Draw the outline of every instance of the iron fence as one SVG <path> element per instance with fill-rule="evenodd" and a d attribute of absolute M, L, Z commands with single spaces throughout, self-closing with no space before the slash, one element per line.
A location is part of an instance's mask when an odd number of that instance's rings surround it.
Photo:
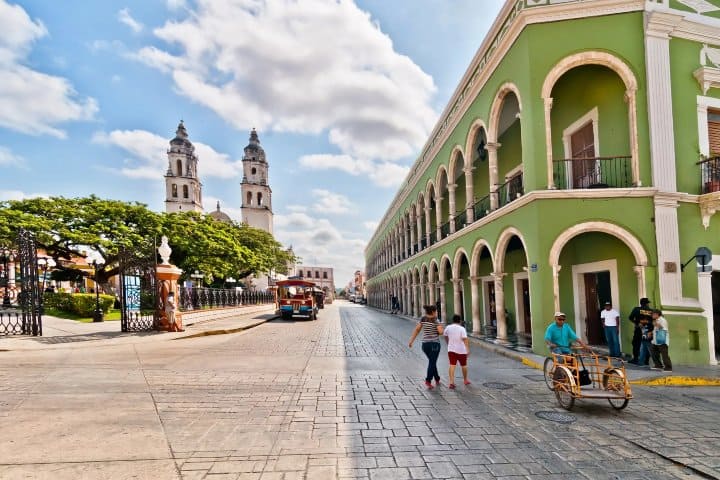
<path fill-rule="evenodd" d="M 462 211 L 455 216 L 455 231 L 459 230 L 463 228 L 467 225 L 467 211 L 468 210 L 464 209 Z"/>
<path fill-rule="evenodd" d="M 711 157 L 697 163 L 699 164 L 701 173 L 701 193 L 704 194 L 715 192 L 720 192 L 720 157 Z"/>
<path fill-rule="evenodd" d="M 474 222 L 484 217 L 489 214 L 491 209 L 490 202 L 490 195 L 486 195 L 486 196 L 476 202 L 473 206 L 474 218 Z"/>
<path fill-rule="evenodd" d="M 449 236 L 450 234 L 450 223 L 448 222 L 441 226 L 440 231 L 441 235 L 441 239 L 443 239 Z"/>
<path fill-rule="evenodd" d="M 273 292 L 261 292 L 232 289 L 222 289 L 202 287 L 179 287 L 179 309 L 182 311 L 189 311 L 218 308 L 236 307 L 244 305 L 250 305 L 274 303 L 275 300 Z"/>
<path fill-rule="evenodd" d="M 520 173 L 499 186 L 496 192 L 498 199 L 498 208 L 508 204 L 524 194 L 523 177 L 522 173 Z"/>
<path fill-rule="evenodd" d="M 632 187 L 631 156 L 615 156 L 613 157 L 601 157 L 581 158 L 554 160 L 553 165 L 554 182 L 557 189 L 586 189 L 609 188 L 627 188 Z"/>

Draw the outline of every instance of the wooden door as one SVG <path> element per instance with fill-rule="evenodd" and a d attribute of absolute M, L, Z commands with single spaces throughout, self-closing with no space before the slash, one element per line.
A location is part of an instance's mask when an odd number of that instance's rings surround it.
<path fill-rule="evenodd" d="M 590 122 L 571 135 L 571 145 L 572 159 L 579 159 L 572 162 L 572 184 L 573 188 L 587 188 L 594 184 L 599 183 L 596 166 L 593 122 Z M 583 159 L 593 159 L 591 160 L 581 160 Z"/>
<path fill-rule="evenodd" d="M 599 307 L 597 289 L 597 278 L 595 273 L 584 273 L 585 293 L 585 333 L 588 343 L 592 345 L 599 345 L 604 343 L 603 340 L 604 339 Z"/>
<path fill-rule="evenodd" d="M 521 285 L 523 308 L 523 314 L 524 318 L 522 319 L 524 327 L 524 333 L 530 334 L 532 330 L 531 321 L 530 305 L 529 282 L 528 278 L 520 280 Z"/>

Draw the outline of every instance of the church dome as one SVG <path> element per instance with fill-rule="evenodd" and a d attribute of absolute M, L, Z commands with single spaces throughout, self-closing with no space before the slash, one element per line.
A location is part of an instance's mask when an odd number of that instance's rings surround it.
<path fill-rule="evenodd" d="M 232 223 L 232 219 L 225 213 L 220 210 L 220 203 L 218 200 L 217 205 L 217 209 L 209 214 L 209 216 L 215 220 L 220 221 L 226 223 Z"/>
<path fill-rule="evenodd" d="M 170 142 L 171 145 L 176 145 L 181 146 L 192 147 L 192 143 L 189 141 L 189 137 L 183 121 L 181 120 L 177 128 L 176 132 L 176 136 Z"/>
<path fill-rule="evenodd" d="M 259 138 L 257 133 L 254 127 L 251 132 L 248 145 L 244 149 L 245 155 L 243 160 L 256 160 L 261 162 L 265 162 L 265 153 L 263 148 L 260 144 Z"/>

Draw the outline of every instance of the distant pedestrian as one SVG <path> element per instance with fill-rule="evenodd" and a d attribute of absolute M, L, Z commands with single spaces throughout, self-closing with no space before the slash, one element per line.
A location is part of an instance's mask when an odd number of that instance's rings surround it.
<path fill-rule="evenodd" d="M 391 298 L 391 306 L 392 310 L 391 313 L 396 315 L 399 311 L 399 304 L 398 297 L 394 294 Z"/>
<path fill-rule="evenodd" d="M 654 362 L 657 367 L 660 367 L 660 360 L 662 360 L 662 367 L 665 372 L 672 372 L 672 363 L 668 353 L 669 345 L 669 330 L 667 321 L 662 315 L 662 311 L 655 309 L 657 310 L 653 310 L 653 337 L 651 346 L 651 350 Z"/>
<path fill-rule="evenodd" d="M 455 375 L 456 364 L 459 363 L 461 367 L 463 377 L 464 385 L 469 385 L 467 362 L 467 358 L 469 354 L 469 341 L 466 329 L 462 324 L 462 318 L 457 314 L 453 316 L 453 323 L 445 328 L 443 334 L 448 346 L 449 372 L 449 388 L 454 389 L 455 385 L 454 381 Z"/>
<path fill-rule="evenodd" d="M 443 326 L 437 322 L 437 308 L 433 305 L 423 306 L 425 313 L 418 323 L 413 332 L 409 342 L 409 347 L 412 348 L 413 343 L 420 332 L 422 332 L 422 349 L 428 359 L 428 364 L 425 382 L 425 386 L 429 389 L 433 388 L 432 381 L 434 378 L 436 386 L 440 386 L 440 377 L 437 368 L 437 362 L 441 349 L 439 338 L 443 333 Z"/>
<path fill-rule="evenodd" d="M 619 324 L 620 316 L 619 312 L 612 308 L 611 302 L 607 301 L 604 305 L 604 309 L 602 310 L 600 315 L 603 321 L 605 336 L 609 350 L 609 355 L 612 357 L 621 357 L 621 351 L 619 341 Z"/>
<path fill-rule="evenodd" d="M 653 331 L 652 318 L 649 319 L 644 316 L 640 318 L 641 336 L 641 342 L 639 354 L 638 365 L 643 366 L 648 366 L 650 358 L 652 357 L 652 352 L 651 348 L 653 335 Z M 654 369 L 660 369 L 658 365 L 658 361 L 653 356 Z"/>
<path fill-rule="evenodd" d="M 639 363 L 639 356 L 642 343 L 643 329 L 641 321 L 644 317 L 648 323 L 651 322 L 652 315 L 652 311 L 649 306 L 650 302 L 648 298 L 640 298 L 640 306 L 635 307 L 629 316 L 630 321 L 634 324 L 634 330 L 632 340 L 632 345 L 633 351 L 630 363 Z"/>

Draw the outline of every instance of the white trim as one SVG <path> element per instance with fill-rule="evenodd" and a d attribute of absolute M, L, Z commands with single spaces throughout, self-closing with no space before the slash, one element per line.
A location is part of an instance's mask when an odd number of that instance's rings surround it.
<path fill-rule="evenodd" d="M 507 181 L 519 174 L 523 172 L 523 165 L 521 162 L 521 164 L 517 166 L 511 170 L 506 173 L 504 177 L 505 181 Z"/>
<path fill-rule="evenodd" d="M 602 261 L 580 264 L 576 264 L 572 266 L 572 274 L 574 305 L 575 327 L 576 333 L 583 341 L 587 341 L 584 328 L 581 328 L 580 315 L 581 307 L 585 302 L 585 292 L 583 274 L 588 273 L 610 271 L 611 295 L 611 300 L 614 308 L 619 308 L 619 286 L 617 266 L 617 260 L 611 259 Z M 622 326 L 620 325 L 619 339 L 622 339 Z M 585 326 L 583 321 L 583 327 Z"/>
<path fill-rule="evenodd" d="M 529 275 L 527 271 L 522 272 L 517 272 L 513 274 L 513 279 L 516 325 L 516 332 L 520 332 L 528 334 L 533 332 L 525 332 L 524 327 L 524 321 L 521 322 L 521 318 L 523 318 L 525 313 L 522 298 L 521 280 L 528 280 L 529 284 Z M 532 331 L 532 324 L 531 329 Z"/>
<path fill-rule="evenodd" d="M 600 157 L 599 138 L 599 111 L 597 105 L 588 112 L 563 130 L 564 159 L 568 159 L 572 158 L 572 152 L 571 137 L 589 123 L 592 123 L 594 140 L 594 157 Z M 566 170 L 566 179 L 567 185 L 574 187 L 573 181 L 572 163 Z M 599 162 L 596 160 L 595 170 L 599 173 Z"/>
<path fill-rule="evenodd" d="M 698 126 L 698 142 L 700 154 L 708 157 L 710 154 L 709 135 L 708 116 L 708 108 L 720 109 L 720 99 L 698 95 L 697 98 Z"/>

